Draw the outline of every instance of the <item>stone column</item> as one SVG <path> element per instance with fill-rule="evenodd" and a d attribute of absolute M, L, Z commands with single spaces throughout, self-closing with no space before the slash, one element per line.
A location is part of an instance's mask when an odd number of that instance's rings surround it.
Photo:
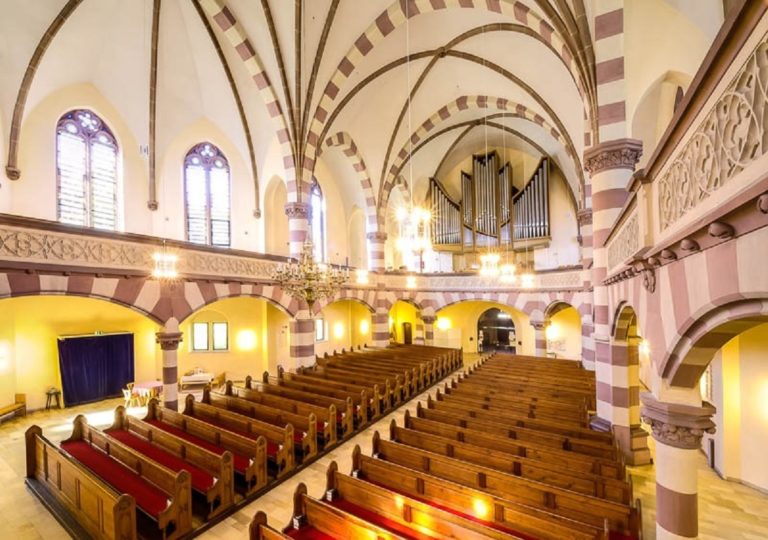
<path fill-rule="evenodd" d="M 620 340 L 612 339 L 610 346 L 610 361 L 611 369 L 616 375 L 613 386 L 598 382 L 597 388 L 598 398 L 610 403 L 613 410 L 612 430 L 624 454 L 628 465 L 642 465 L 651 463 L 651 454 L 647 442 L 648 434 L 641 426 L 639 380 L 639 344 L 636 339 L 631 342 Z"/>
<path fill-rule="evenodd" d="M 694 538 L 698 537 L 697 464 L 702 437 L 704 433 L 714 433 L 715 425 L 710 418 L 716 411 L 712 404 L 706 403 L 702 406 L 684 405 L 657 401 L 651 393 L 644 393 L 642 397 L 642 406 L 641 413 L 644 421 L 651 425 L 653 436 L 656 442 L 656 540 L 678 540 L 682 538 Z"/>
<path fill-rule="evenodd" d="M 424 316 L 420 318 L 424 324 L 424 344 L 428 346 L 434 345 L 434 325 L 436 320 L 436 316 Z"/>
<path fill-rule="evenodd" d="M 387 234 L 384 232 L 372 232 L 367 234 L 368 262 L 368 270 L 376 272 L 383 272 L 385 269 L 385 242 L 387 238 Z"/>
<path fill-rule="evenodd" d="M 619 425 L 629 429 L 630 425 L 626 407 L 615 407 L 611 396 L 615 393 L 614 388 L 619 392 L 638 384 L 637 379 L 630 379 L 630 374 L 626 367 L 626 358 L 619 357 L 615 368 L 611 359 L 611 314 L 609 308 L 608 288 L 604 284 L 608 269 L 606 241 L 627 197 L 627 188 L 637 162 L 641 155 L 642 142 L 631 139 L 619 139 L 602 143 L 592 147 L 585 153 L 585 167 L 591 177 L 593 244 L 592 284 L 593 288 L 593 333 L 596 377 L 598 385 L 597 406 L 598 423 L 604 426 Z"/>
<path fill-rule="evenodd" d="M 291 257 L 298 258 L 302 250 L 304 243 L 308 236 L 309 227 L 310 207 L 309 203 L 303 202 L 293 202 L 285 204 L 285 212 L 288 219 L 289 241 L 289 252 Z"/>
<path fill-rule="evenodd" d="M 389 314 L 385 311 L 378 311 L 371 316 L 372 326 L 372 347 L 387 347 L 389 343 Z"/>
<path fill-rule="evenodd" d="M 592 291 L 591 275 L 593 263 L 592 217 L 591 200 L 591 183 L 584 187 L 590 195 L 586 198 L 589 207 L 578 212 L 577 216 L 580 228 L 579 242 L 580 240 L 583 273 L 582 278 L 582 284 L 585 291 Z M 592 311 L 593 307 L 591 301 L 582 305 L 580 312 L 582 327 L 582 364 L 586 369 L 594 370 L 595 357 L 593 336 L 594 330 Z"/>
<path fill-rule="evenodd" d="M 307 310 L 300 310 L 294 319 L 290 321 L 289 330 L 289 345 L 290 365 L 285 367 L 289 370 L 295 370 L 300 367 L 306 367 L 314 365 L 315 361 L 315 321 L 310 316 Z"/>
<path fill-rule="evenodd" d="M 545 358 L 547 349 L 546 334 L 546 322 L 542 321 L 531 321 L 530 325 L 534 328 L 535 336 L 535 356 Z"/>
<path fill-rule="evenodd" d="M 160 344 L 162 352 L 163 376 L 163 395 L 164 407 L 177 411 L 178 409 L 178 367 L 177 352 L 179 344 L 182 340 L 182 333 L 178 331 L 167 331 L 169 326 L 166 326 L 166 331 L 156 332 L 156 342 Z"/>

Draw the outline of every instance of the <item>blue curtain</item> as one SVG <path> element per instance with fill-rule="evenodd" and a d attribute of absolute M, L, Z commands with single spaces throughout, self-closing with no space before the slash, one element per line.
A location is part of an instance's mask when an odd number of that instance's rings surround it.
<path fill-rule="evenodd" d="M 90 402 L 107 398 L 122 396 L 122 389 L 130 382 L 134 380 L 134 343 L 133 334 L 122 334 L 67 338 L 60 338 L 58 342 L 59 360 L 64 401 L 67 406 Z"/>

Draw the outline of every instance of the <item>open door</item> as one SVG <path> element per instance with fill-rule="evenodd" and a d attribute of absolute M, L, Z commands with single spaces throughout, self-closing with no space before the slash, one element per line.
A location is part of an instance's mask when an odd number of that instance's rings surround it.
<path fill-rule="evenodd" d="M 412 334 L 412 324 L 409 322 L 402 322 L 403 334 L 403 342 L 408 345 L 412 344 L 413 337 Z"/>

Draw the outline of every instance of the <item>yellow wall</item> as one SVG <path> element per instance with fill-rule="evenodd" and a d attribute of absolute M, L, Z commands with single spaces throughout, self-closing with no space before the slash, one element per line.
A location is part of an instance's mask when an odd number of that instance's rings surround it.
<path fill-rule="evenodd" d="M 437 312 L 438 320 L 435 325 L 435 345 L 456 346 L 460 343 L 464 352 L 472 353 L 477 352 L 477 324 L 480 317 L 487 309 L 497 308 L 509 314 L 515 326 L 516 336 L 518 343 L 517 350 L 518 354 L 533 354 L 535 347 L 533 329 L 530 325 L 529 316 L 507 305 L 484 301 L 464 301 L 449 306 Z M 449 328 L 439 328 L 443 324 Z M 447 322 L 439 323 L 444 318 Z"/>
<path fill-rule="evenodd" d="M 765 359 L 768 348 L 768 324 L 763 324 L 741 334 L 730 341 L 715 354 L 711 367 L 711 384 L 712 402 L 717 410 L 714 419 L 718 429 L 715 434 L 707 437 L 715 440 L 715 466 L 721 476 L 746 483 L 764 490 L 768 490 L 768 463 L 765 459 L 765 449 L 768 445 L 768 363 Z M 708 451 L 706 439 L 702 447 Z"/>
<path fill-rule="evenodd" d="M 580 315 L 576 309 L 571 306 L 558 312 L 549 319 L 549 328 L 547 331 L 547 352 L 556 354 L 557 358 L 580 360 L 582 347 L 581 346 L 582 331 Z"/>
<path fill-rule="evenodd" d="M 79 297 L 55 296 L 36 296 L 0 300 L 0 321 L 2 328 L 0 339 L 8 352 L 9 368 L 6 372 L 0 369 L 0 403 L 6 404 L 14 399 L 12 393 L 26 393 L 28 406 L 31 410 L 45 406 L 45 391 L 51 386 L 61 388 L 58 360 L 57 339 L 61 335 L 127 331 L 134 334 L 135 378 L 139 381 L 161 378 L 160 351 L 155 342 L 155 333 L 159 329 L 157 324 L 148 318 L 127 308 L 101 300 Z"/>
<path fill-rule="evenodd" d="M 322 357 L 326 352 L 331 355 L 335 349 L 338 353 L 343 349 L 356 348 L 360 345 L 364 345 L 371 342 L 371 313 L 369 309 L 359 302 L 348 300 L 343 300 L 327 305 L 318 316 L 324 319 L 327 330 L 327 340 L 315 342 L 315 354 Z"/>
<path fill-rule="evenodd" d="M 390 310 L 389 316 L 390 318 L 390 331 L 394 333 L 394 338 L 397 343 L 404 343 L 403 323 L 407 322 L 411 324 L 412 332 L 412 340 L 415 344 L 418 336 L 416 326 L 423 326 L 420 316 L 419 310 L 413 305 L 403 301 L 397 301 Z"/>

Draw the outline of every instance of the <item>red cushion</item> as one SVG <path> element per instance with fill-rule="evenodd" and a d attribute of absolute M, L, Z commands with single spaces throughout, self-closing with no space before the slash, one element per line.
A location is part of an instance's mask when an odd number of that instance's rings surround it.
<path fill-rule="evenodd" d="M 153 445 L 147 441 L 126 430 L 110 429 L 105 432 L 119 441 L 167 468 L 175 472 L 186 470 L 190 473 L 192 486 L 195 490 L 205 493 L 214 485 L 215 479 L 211 474 L 168 452 Z"/>
<path fill-rule="evenodd" d="M 253 440 L 257 440 L 259 436 L 257 435 L 241 431 L 234 430 L 230 428 L 225 428 L 211 421 L 193 416 L 193 418 L 208 424 L 219 428 Z M 275 443 L 267 441 L 267 453 L 268 457 L 274 458 L 277 454 L 279 449 L 279 445 Z"/>
<path fill-rule="evenodd" d="M 222 455 L 226 450 L 206 440 L 186 432 L 176 427 L 158 420 L 147 420 L 146 422 L 157 428 L 196 445 L 218 455 Z M 236 471 L 242 474 L 247 470 L 250 462 L 249 458 L 240 454 L 233 454 L 234 468 Z"/>
<path fill-rule="evenodd" d="M 417 531 L 410 529 L 407 525 L 399 523 L 390 519 L 371 510 L 355 505 L 347 500 L 337 499 L 330 504 L 348 513 L 356 516 L 368 522 L 376 525 L 399 536 L 419 540 L 425 540 L 430 539 L 433 537 L 422 534 Z"/>
<path fill-rule="evenodd" d="M 126 493 L 133 496 L 137 506 L 156 519 L 170 505 L 170 501 L 165 493 L 145 480 L 139 475 L 102 451 L 93 447 L 84 441 L 72 441 L 62 443 L 61 447 L 72 456 L 120 493 Z"/>

